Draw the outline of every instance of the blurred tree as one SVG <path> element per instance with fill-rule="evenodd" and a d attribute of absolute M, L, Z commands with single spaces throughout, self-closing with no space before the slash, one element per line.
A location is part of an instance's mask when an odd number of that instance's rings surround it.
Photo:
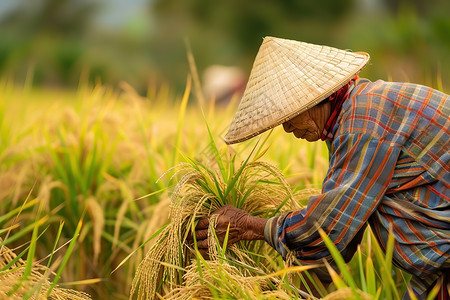
<path fill-rule="evenodd" d="M 83 0 L 78 1 L 64 0 L 57 0 L 23 1 L 18 0 L 24 4 L 17 6 L 0 21 L 0 25 L 5 25 L 19 28 L 29 35 L 34 35 L 44 32 L 67 36 L 78 35 L 82 34 L 88 29 L 93 16 L 99 7 L 95 2 Z"/>
<path fill-rule="evenodd" d="M 11 76 L 21 78 L 33 76 L 36 83 L 69 84 L 75 80 L 72 75 L 74 67 L 82 54 L 90 22 L 99 6 L 94 1 L 48 0 L 40 1 L 21 1 L 7 14 L 0 20 L 1 35 L 0 44 L 0 69 Z"/>
<path fill-rule="evenodd" d="M 361 7 L 359 11 L 346 21 L 346 25 L 341 28 L 346 34 L 342 39 L 345 44 L 357 44 L 356 49 L 367 49 L 372 57 L 371 75 L 375 78 L 380 78 L 398 81 L 411 81 L 432 86 L 448 92 L 450 88 L 448 81 L 450 74 L 450 58 L 448 54 L 450 50 L 450 19 L 447 14 L 450 9 L 450 1 L 446 0 L 422 1 L 386 0 L 364 0 L 365 7 Z"/>
<path fill-rule="evenodd" d="M 351 13 L 350 7 L 354 6 L 355 0 L 345 0 L 341 1 L 327 0 L 312 1 L 306 0 L 285 0 L 281 1 L 257 0 L 243 1 L 239 0 L 221 1 L 187 0 L 158 0 L 150 4 L 150 10 L 155 11 L 160 30 L 154 37 L 160 46 L 154 48 L 154 55 L 164 58 L 158 61 L 168 78 L 179 78 L 175 81 L 181 82 L 180 76 L 186 76 L 183 71 L 180 75 L 179 70 L 185 70 L 185 55 L 168 55 L 184 49 L 183 43 L 179 41 L 181 36 L 189 37 L 200 70 L 211 64 L 237 65 L 248 70 L 259 47 L 263 37 L 270 35 L 313 42 L 330 44 L 338 39 L 338 35 L 329 34 L 336 29 L 334 25 Z"/>

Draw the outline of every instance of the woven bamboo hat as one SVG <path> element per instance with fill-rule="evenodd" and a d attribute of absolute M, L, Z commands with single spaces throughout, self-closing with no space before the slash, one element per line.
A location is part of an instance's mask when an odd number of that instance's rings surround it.
<path fill-rule="evenodd" d="M 249 80 L 235 116 L 224 139 L 227 144 L 232 144 L 244 141 L 293 118 L 322 101 L 349 82 L 369 61 L 369 55 L 364 52 L 351 52 L 326 46 L 316 45 L 303 42 L 271 37 L 265 37 L 255 59 Z"/>

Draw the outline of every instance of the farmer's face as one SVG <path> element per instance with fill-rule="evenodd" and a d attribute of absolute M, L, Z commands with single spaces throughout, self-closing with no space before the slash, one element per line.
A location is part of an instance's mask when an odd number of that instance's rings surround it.
<path fill-rule="evenodd" d="M 302 113 L 296 117 L 282 124 L 284 129 L 287 133 L 294 133 L 295 137 L 305 139 L 310 142 L 317 141 L 320 137 L 322 132 L 318 127 L 315 121 L 311 117 L 309 110 Z"/>

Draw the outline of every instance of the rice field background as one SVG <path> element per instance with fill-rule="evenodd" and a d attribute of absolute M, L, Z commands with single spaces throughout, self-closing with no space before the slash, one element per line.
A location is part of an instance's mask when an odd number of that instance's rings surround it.
<path fill-rule="evenodd" d="M 123 83 L 118 87 L 83 84 L 75 91 L 29 88 L 7 79 L 0 80 L 0 279 L 2 283 L 0 298 L 11 297 L 30 299 L 36 295 L 46 295 L 53 299 L 150 299 L 154 298 L 183 299 L 208 297 L 216 299 L 282 299 L 305 298 L 317 289 L 317 298 L 336 299 L 401 299 L 409 276 L 395 268 L 391 262 L 392 244 L 388 244 L 385 255 L 368 230 L 353 260 L 347 264 L 335 253 L 336 266 L 322 265 L 334 282 L 326 287 L 304 268 L 285 264 L 277 254 L 262 243 L 242 243 L 237 246 L 241 256 L 215 246 L 216 257 L 210 261 L 202 259 L 194 249 L 171 261 L 165 256 L 152 260 L 160 270 L 142 277 L 142 269 L 149 270 L 148 265 L 138 266 L 161 243 L 167 252 L 181 246 L 161 240 L 161 235 L 177 220 L 174 208 L 193 188 L 196 192 L 196 201 L 206 194 L 210 205 L 217 200 L 216 207 L 237 200 L 243 208 L 252 203 L 257 206 L 246 208 L 255 214 L 274 213 L 306 204 L 306 193 L 320 189 L 328 167 L 328 152 L 324 143 L 309 143 L 284 134 L 279 127 L 255 140 L 228 147 L 221 139 L 236 109 L 237 98 L 226 106 L 216 106 L 212 100 L 200 107 L 189 76 L 184 94 L 171 98 L 166 86 L 149 88 L 145 96 L 138 95 L 130 85 Z M 259 201 L 239 196 L 242 188 L 252 186 L 247 195 L 272 197 L 277 205 L 258 210 Z M 177 235 L 182 243 L 195 218 L 187 211 Z M 254 171 L 242 172 L 242 167 L 256 165 Z M 196 216 L 208 215 L 211 210 L 204 210 Z M 148 291 L 148 284 L 154 285 L 154 290 Z"/>

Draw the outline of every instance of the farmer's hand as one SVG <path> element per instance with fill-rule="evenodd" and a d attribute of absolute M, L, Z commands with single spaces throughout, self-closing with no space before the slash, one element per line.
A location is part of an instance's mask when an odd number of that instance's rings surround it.
<path fill-rule="evenodd" d="M 228 235 L 228 240 L 227 245 L 229 246 L 240 240 L 264 240 L 264 230 L 267 219 L 252 216 L 246 212 L 230 205 L 226 205 L 216 210 L 213 214 L 219 215 L 215 229 L 215 232 L 221 245 L 223 245 L 223 242 L 227 233 L 228 226 L 229 226 Z M 197 225 L 195 231 L 199 252 L 205 257 L 208 252 L 208 235 L 209 219 L 205 218 L 200 220 Z"/>

